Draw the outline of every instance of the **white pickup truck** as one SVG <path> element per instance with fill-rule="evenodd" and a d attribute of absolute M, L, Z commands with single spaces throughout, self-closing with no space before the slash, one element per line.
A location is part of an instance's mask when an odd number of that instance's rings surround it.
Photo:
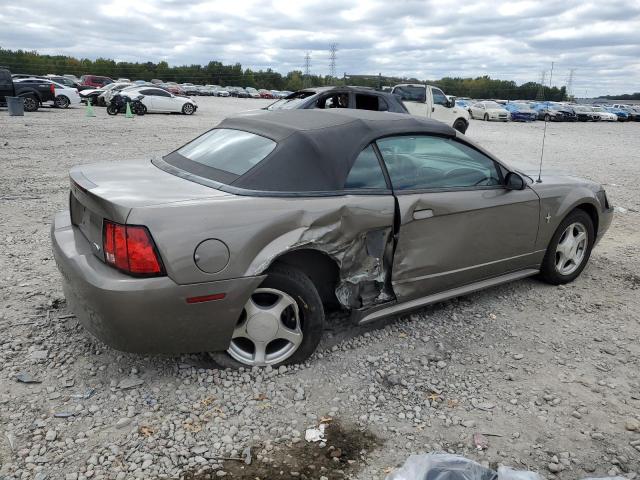
<path fill-rule="evenodd" d="M 393 87 L 392 93 L 400 96 L 408 110 L 410 114 L 434 119 L 450 125 L 455 129 L 464 134 L 469 126 L 469 115 L 468 111 L 455 105 L 455 98 L 446 96 L 443 91 L 436 87 L 423 84 L 400 84 Z"/>

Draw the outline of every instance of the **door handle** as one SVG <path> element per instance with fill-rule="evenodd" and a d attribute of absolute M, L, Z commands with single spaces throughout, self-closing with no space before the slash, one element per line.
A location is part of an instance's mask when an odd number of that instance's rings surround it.
<path fill-rule="evenodd" d="M 414 220 L 418 220 L 425 219 L 433 217 L 434 214 L 432 209 L 421 209 L 417 210 L 413 210 L 413 218 Z"/>

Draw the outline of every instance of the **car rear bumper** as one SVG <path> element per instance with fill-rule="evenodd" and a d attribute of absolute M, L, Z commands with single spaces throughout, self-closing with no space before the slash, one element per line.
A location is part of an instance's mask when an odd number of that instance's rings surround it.
<path fill-rule="evenodd" d="M 110 347 L 124 351 L 142 353 L 182 353 L 226 350 L 236 323 L 248 298 L 265 277 L 246 277 L 221 281 L 184 285 L 177 284 L 168 277 L 136 278 L 124 274 L 106 265 L 92 253 L 91 246 L 80 230 L 71 224 L 69 211 L 56 214 L 51 231 L 54 257 L 63 278 L 63 288 L 69 306 L 84 327 Z M 222 293 L 226 296 L 220 300 L 188 304 L 186 299 Z"/>

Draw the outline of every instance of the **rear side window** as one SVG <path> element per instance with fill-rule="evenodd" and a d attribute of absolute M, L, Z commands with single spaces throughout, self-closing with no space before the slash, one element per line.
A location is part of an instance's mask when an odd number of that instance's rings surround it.
<path fill-rule="evenodd" d="M 393 89 L 393 93 L 400 96 L 403 101 L 426 102 L 426 88 L 423 86 L 419 86 L 405 85 L 403 86 L 398 86 Z"/>
<path fill-rule="evenodd" d="M 221 171 L 234 176 L 241 176 L 271 153 L 276 146 L 275 142 L 267 138 L 251 133 L 238 130 L 226 129 L 214 129 L 197 138 L 164 159 L 175 165 L 174 154 L 178 154 L 178 159 L 185 159 L 189 162 L 177 162 L 179 167 L 194 174 L 218 181 L 222 179 L 216 178 L 215 171 Z"/>
<path fill-rule="evenodd" d="M 386 182 L 381 168 L 379 162 L 372 145 L 370 145 L 362 151 L 356 159 L 346 179 L 344 189 L 387 189 Z"/>

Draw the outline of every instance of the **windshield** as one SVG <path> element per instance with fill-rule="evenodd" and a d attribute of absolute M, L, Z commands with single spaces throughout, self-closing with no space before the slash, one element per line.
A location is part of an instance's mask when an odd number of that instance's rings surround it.
<path fill-rule="evenodd" d="M 275 142 L 267 138 L 248 132 L 230 129 L 214 129 L 197 138 L 164 158 L 170 164 L 196 175 L 225 183 L 233 181 L 239 176 L 244 174 L 270 154 L 276 146 Z"/>
<path fill-rule="evenodd" d="M 399 95 L 403 101 L 426 102 L 426 88 L 422 86 L 402 85 L 394 88 L 392 93 Z"/>
<path fill-rule="evenodd" d="M 484 102 L 485 107 L 488 108 L 502 108 L 504 107 L 496 102 Z"/>
<path fill-rule="evenodd" d="M 531 105 L 527 104 L 513 103 L 515 104 L 511 104 L 519 111 L 531 111 L 532 109 Z"/>
<path fill-rule="evenodd" d="M 282 99 L 275 102 L 267 107 L 267 110 L 292 109 L 296 109 L 301 104 L 303 100 L 316 94 L 312 91 L 300 91 L 291 95 L 287 98 Z"/>

